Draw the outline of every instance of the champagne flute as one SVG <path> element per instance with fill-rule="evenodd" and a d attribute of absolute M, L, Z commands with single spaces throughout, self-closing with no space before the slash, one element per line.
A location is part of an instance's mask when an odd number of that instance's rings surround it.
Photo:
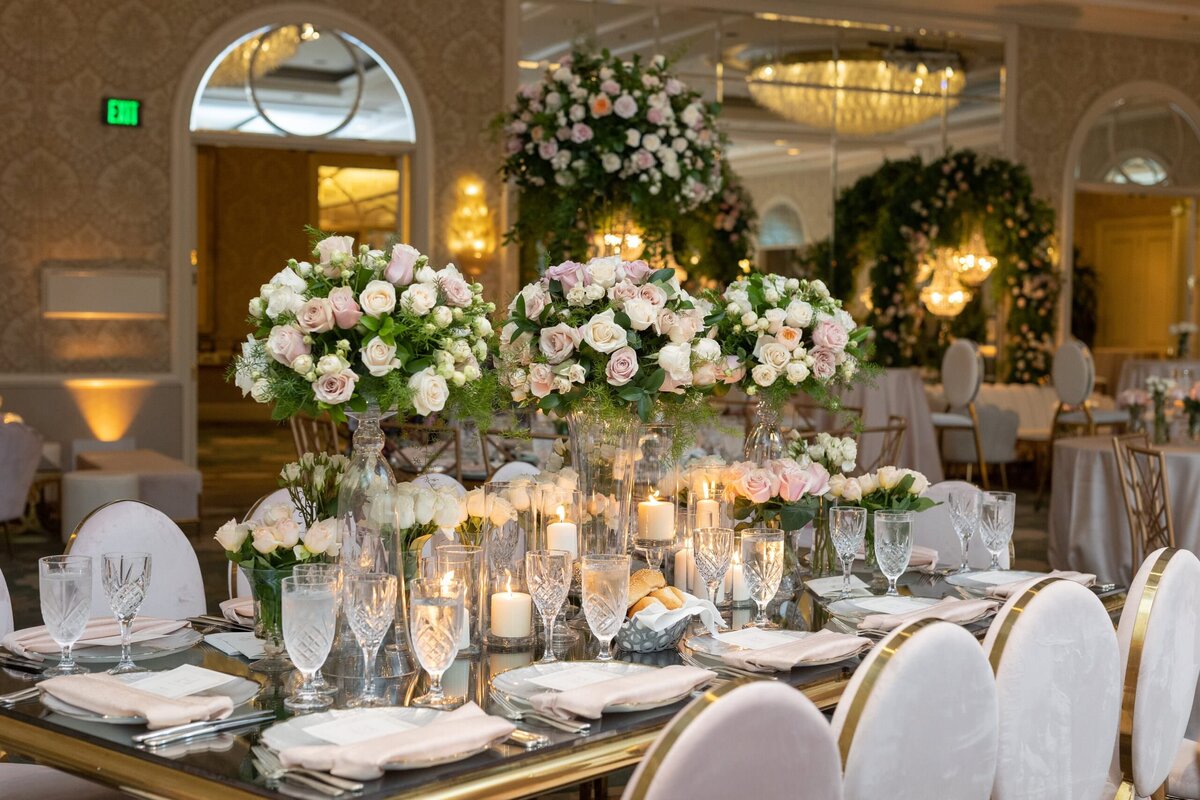
<path fill-rule="evenodd" d="M 396 576 L 384 573 L 367 573 L 351 573 L 345 576 L 345 594 L 343 599 L 349 624 L 362 652 L 364 688 L 362 694 L 347 704 L 353 707 L 363 707 L 387 705 L 386 698 L 376 693 L 374 685 L 374 666 L 379 649 L 388 631 L 395 623 L 397 584 Z"/>
<path fill-rule="evenodd" d="M 949 495 L 948 502 L 952 524 L 961 543 L 962 553 L 962 562 L 958 573 L 963 574 L 971 572 L 968 560 L 968 553 L 971 540 L 975 532 L 980 527 L 982 492 L 972 487 L 952 490 Z"/>
<path fill-rule="evenodd" d="M 853 562 L 859 550 L 864 544 L 867 515 L 866 509 L 855 506 L 839 506 L 829 508 L 830 534 L 843 571 L 843 587 L 838 599 L 848 598 L 852 593 L 851 584 L 851 573 Z"/>
<path fill-rule="evenodd" d="M 109 670 L 109 674 L 129 674 L 149 671 L 134 664 L 130 651 L 133 622 L 146 596 L 151 574 L 151 556 L 146 553 L 104 553 L 102 557 L 102 584 L 112 612 L 119 623 L 121 640 L 121 655 L 119 663 Z"/>
<path fill-rule="evenodd" d="M 466 583 L 446 577 L 441 580 L 417 579 L 411 583 L 409 608 L 411 641 L 417 659 L 430 677 L 430 687 L 427 693 L 411 701 L 411 706 L 436 708 L 452 708 L 462 704 L 465 698 L 447 696 L 442 686 L 442 676 L 454 661 L 458 653 L 458 641 L 466 613 L 465 607 Z"/>
<path fill-rule="evenodd" d="M 296 565 L 293 569 L 293 576 L 297 577 L 312 578 L 323 580 L 331 580 L 335 583 L 334 590 L 335 613 L 340 614 L 342 607 L 342 598 L 344 589 L 343 580 L 343 569 L 341 564 L 337 562 L 308 562 Z M 326 680 L 321 670 L 318 669 L 312 679 L 310 685 L 318 693 L 330 696 L 336 696 L 337 688 Z"/>
<path fill-rule="evenodd" d="M 47 632 L 60 649 L 60 660 L 57 665 L 44 671 L 42 676 L 46 678 L 67 675 L 85 674 L 89 671 L 77 665 L 72 656 L 72 647 L 82 634 L 90 617 L 92 586 L 92 559 L 88 556 L 57 555 L 39 558 L 39 586 L 41 610 Z"/>
<path fill-rule="evenodd" d="M 997 571 L 1001 569 L 1000 554 L 1006 551 L 1013 532 L 1015 517 L 1015 494 L 1008 492 L 986 492 L 982 498 L 980 518 L 982 538 L 991 556 L 988 571 Z"/>
<path fill-rule="evenodd" d="M 693 537 L 694 556 L 697 571 L 705 583 L 711 602 L 716 605 L 719 588 L 729 568 L 733 552 L 734 537 L 732 528 L 711 527 L 694 530 Z"/>
<path fill-rule="evenodd" d="M 596 554 L 583 556 L 582 565 L 582 605 L 589 627 L 602 646 L 596 660 L 603 661 L 612 661 L 611 642 L 618 632 L 625 619 L 629 584 L 631 559 L 629 555 Z"/>
<path fill-rule="evenodd" d="M 755 620 L 749 627 L 764 629 L 779 627 L 769 621 L 765 610 L 777 592 L 782 578 L 784 566 L 784 535 L 782 531 L 761 528 L 743 531 L 741 549 L 744 574 L 748 591 L 758 608 Z"/>
<path fill-rule="evenodd" d="M 292 662 L 301 674 L 302 682 L 295 692 L 284 700 L 285 707 L 294 711 L 308 711 L 326 708 L 333 704 L 332 698 L 317 691 L 314 680 L 330 651 L 337 622 L 337 579 L 331 576 L 321 577 L 310 574 L 299 576 L 293 575 L 282 579 L 281 586 L 282 625 L 285 646 Z"/>
<path fill-rule="evenodd" d="M 526 553 L 526 576 L 535 605 L 542 617 L 545 639 L 544 653 L 539 663 L 552 663 L 557 660 L 553 652 L 553 641 L 554 621 L 567 596 L 571 582 L 571 553 L 563 550 L 533 550 Z"/>
<path fill-rule="evenodd" d="M 880 569 L 888 580 L 887 596 L 898 596 L 896 582 L 908 567 L 912 550 L 912 523 L 914 514 L 910 511 L 875 511 L 874 516 L 874 549 Z"/>

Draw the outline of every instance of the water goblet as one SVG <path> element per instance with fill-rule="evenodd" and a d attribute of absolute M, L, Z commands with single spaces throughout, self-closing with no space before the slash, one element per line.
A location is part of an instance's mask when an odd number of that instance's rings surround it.
<path fill-rule="evenodd" d="M 711 602 L 716 605 L 719 588 L 730 566 L 733 552 L 734 537 L 732 528 L 698 528 L 693 534 L 693 544 L 696 569 L 706 586 Z"/>
<path fill-rule="evenodd" d="M 612 661 L 611 642 L 624 622 L 627 606 L 631 559 L 629 555 L 596 554 L 583 556 L 582 565 L 582 606 L 589 628 L 602 645 L 596 659 L 602 661 Z"/>
<path fill-rule="evenodd" d="M 343 586 L 343 570 L 341 564 L 336 562 L 309 562 L 296 565 L 293 569 L 293 576 L 335 581 L 334 593 L 335 609 L 336 614 L 341 614 Z M 326 680 L 319 668 L 309 684 L 316 692 L 333 697 L 337 692 L 337 688 Z"/>
<path fill-rule="evenodd" d="M 302 676 L 302 683 L 284 702 L 285 707 L 294 711 L 311 711 L 329 707 L 333 702 L 332 697 L 317 690 L 315 680 L 331 649 L 337 620 L 337 578 L 333 576 L 322 576 L 311 574 L 285 577 L 281 583 L 282 624 L 284 641 L 290 659 Z"/>
<path fill-rule="evenodd" d="M 764 629 L 779 627 L 769 621 L 765 610 L 778 591 L 784 569 L 784 535 L 782 531 L 761 528 L 743 531 L 741 539 L 741 552 L 744 574 L 749 594 L 757 606 L 757 615 L 749 627 Z"/>
<path fill-rule="evenodd" d="M 88 556 L 57 555 L 39 558 L 39 586 L 41 610 L 47 633 L 60 649 L 60 660 L 57 665 L 44 671 L 42 677 L 46 678 L 67 675 L 85 674 L 89 671 L 77 665 L 72 656 L 72 647 L 82 634 L 90 617 L 92 586 L 92 559 Z"/>
<path fill-rule="evenodd" d="M 839 599 L 844 599 L 851 595 L 851 573 L 853 562 L 858 552 L 864 546 L 867 510 L 856 506 L 834 506 L 829 509 L 830 534 L 843 572 L 843 584 Z"/>
<path fill-rule="evenodd" d="M 526 553 L 526 577 L 534 603 L 542 618 L 545 638 L 545 649 L 539 663 L 552 663 L 557 660 L 553 651 L 553 635 L 555 619 L 567 596 L 570 587 L 572 574 L 572 559 L 569 551 L 557 550 L 533 550 Z"/>
<path fill-rule="evenodd" d="M 364 688 L 362 694 L 347 704 L 353 707 L 367 707 L 387 704 L 386 698 L 376 693 L 374 683 L 374 667 L 379 649 L 388 631 L 395 623 L 397 587 L 396 576 L 385 573 L 368 573 L 347 574 L 344 578 L 344 594 L 343 601 L 348 623 L 362 652 Z"/>
<path fill-rule="evenodd" d="M 982 500 L 980 514 L 980 527 L 985 546 L 991 555 L 988 571 L 997 571 L 1001 569 L 1000 554 L 1006 551 L 1013 532 L 1015 517 L 1015 494 L 1008 492 L 985 492 Z"/>
<path fill-rule="evenodd" d="M 874 549 L 880 569 L 888 581 L 887 596 L 898 596 L 897 581 L 907 568 L 911 557 L 912 547 L 912 523 L 914 514 L 910 511 L 875 511 L 874 516 Z"/>
<path fill-rule="evenodd" d="M 134 664 L 130 651 L 133 622 L 146 596 L 151 573 L 151 556 L 146 553 L 104 553 L 102 557 L 102 584 L 112 612 L 119 623 L 121 640 L 121 656 L 118 664 L 109 670 L 109 674 L 129 674 L 149 671 Z"/>
<path fill-rule="evenodd" d="M 465 698 L 446 695 L 442 685 L 442 676 L 454 661 L 459 651 L 459 637 L 466 614 L 465 604 L 467 588 L 467 582 L 446 578 L 441 580 L 417 579 L 411 583 L 409 609 L 412 646 L 418 661 L 430 677 L 430 687 L 427 693 L 410 701 L 412 706 L 435 708 L 453 708 L 462 704 Z"/>
<path fill-rule="evenodd" d="M 952 524 L 961 543 L 962 553 L 962 562 L 958 574 L 965 574 L 971 571 L 968 561 L 969 544 L 980 524 L 982 492 L 972 487 L 952 490 L 949 495 L 948 502 Z"/>

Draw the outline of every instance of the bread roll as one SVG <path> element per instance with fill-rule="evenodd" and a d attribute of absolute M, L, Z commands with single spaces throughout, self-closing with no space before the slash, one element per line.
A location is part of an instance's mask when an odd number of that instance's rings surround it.
<path fill-rule="evenodd" d="M 627 603 L 630 608 L 638 601 L 645 597 L 655 590 L 666 586 L 665 578 L 661 572 L 642 568 L 630 576 Z"/>
<path fill-rule="evenodd" d="M 657 598 L 648 595 L 642 598 L 629 607 L 626 617 L 631 618 L 639 612 L 661 601 Z"/>
<path fill-rule="evenodd" d="M 675 610 L 680 608 L 684 605 L 685 598 L 684 594 L 677 588 L 673 586 L 666 586 L 656 590 L 651 593 L 650 597 L 656 599 L 660 602 L 669 610 Z"/>

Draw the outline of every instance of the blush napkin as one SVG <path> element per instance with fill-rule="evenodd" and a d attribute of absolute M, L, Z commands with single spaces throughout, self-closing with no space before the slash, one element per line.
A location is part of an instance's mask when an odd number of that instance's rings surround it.
<path fill-rule="evenodd" d="M 54 677 L 38 684 L 41 690 L 64 702 L 97 714 L 116 716 L 141 716 L 147 719 L 147 729 L 154 730 L 200 721 L 217 720 L 230 716 L 234 706 L 231 698 L 224 695 L 198 695 L 170 698 L 138 689 L 104 673 Z"/>
<path fill-rule="evenodd" d="M 682 695 L 717 677 L 712 671 L 689 666 L 673 665 L 649 672 L 641 672 L 560 692 L 547 691 L 532 695 L 530 702 L 535 711 L 563 719 L 578 717 L 597 719 L 601 717 L 604 709 L 609 705 L 658 702 Z"/>
<path fill-rule="evenodd" d="M 756 672 L 787 671 L 809 662 L 822 661 L 838 658 L 849 658 L 871 647 L 872 643 L 869 639 L 828 630 L 821 630 L 789 643 L 756 650 L 747 649 L 721 653 L 721 660 L 729 666 Z"/>
<path fill-rule="evenodd" d="M 476 703 L 471 702 L 442 715 L 434 722 L 422 727 L 378 737 L 349 745 L 311 745 L 286 748 L 278 754 L 284 767 L 299 767 L 326 772 L 352 780 L 371 780 L 381 777 L 388 763 L 402 759 L 432 760 L 481 749 L 510 735 L 517 727 L 507 720 L 486 714 Z"/>
<path fill-rule="evenodd" d="M 255 617 L 254 598 L 231 598 L 220 603 L 219 607 L 224 617 L 231 622 L 244 625 L 253 625 Z"/>
<path fill-rule="evenodd" d="M 927 618 L 937 619 L 960 624 L 976 620 L 997 609 L 1000 603 L 995 599 L 978 599 L 964 600 L 949 596 L 935 604 L 908 612 L 895 614 L 871 614 L 862 619 L 857 626 L 860 631 L 869 631 L 888 632 L 908 623 Z"/>
<path fill-rule="evenodd" d="M 0 645 L 18 655 L 35 660 L 42 660 L 44 655 L 58 655 L 61 647 L 49 636 L 44 625 L 11 632 L 0 641 Z M 119 623 L 112 617 L 92 618 L 86 625 L 83 633 L 74 646 L 75 650 L 96 646 L 117 646 L 121 644 Z M 148 641 L 159 638 L 188 626 L 188 622 L 149 617 L 139 617 L 134 620 L 132 642 Z"/>
<path fill-rule="evenodd" d="M 1019 594 L 1035 583 L 1047 577 L 1058 578 L 1075 582 L 1086 587 L 1090 587 L 1096 582 L 1096 576 L 1093 574 L 1067 570 L 1062 571 L 1054 570 L 1046 575 L 1006 584 L 997 585 L 989 588 L 987 592 L 989 597 L 1006 600 L 1015 594 Z"/>

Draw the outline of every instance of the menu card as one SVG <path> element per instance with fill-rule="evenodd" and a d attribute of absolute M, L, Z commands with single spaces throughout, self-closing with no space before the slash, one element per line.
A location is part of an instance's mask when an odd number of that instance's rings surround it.
<path fill-rule="evenodd" d="M 227 674 L 191 665 L 183 665 L 170 670 L 154 673 L 128 684 L 132 687 L 167 698 L 176 699 L 206 691 L 228 683 L 235 678 Z"/>
<path fill-rule="evenodd" d="M 841 575 L 829 577 L 806 580 L 804 585 L 811 591 L 820 597 L 825 597 L 842 594 L 844 583 Z M 852 575 L 850 579 L 850 587 L 852 592 L 868 590 L 868 585 L 858 577 Z"/>
<path fill-rule="evenodd" d="M 264 641 L 256 638 L 253 632 L 225 632 L 205 635 L 204 640 L 228 655 L 239 655 L 251 659 L 259 659 L 265 656 Z"/>
<path fill-rule="evenodd" d="M 789 633 L 751 628 L 745 628 L 735 631 L 719 633 L 716 638 L 723 643 L 750 650 L 760 650 L 792 643 L 799 638 L 796 633 Z"/>
<path fill-rule="evenodd" d="M 580 666 L 561 670 L 542 676 L 528 678 L 528 682 L 556 691 L 564 691 L 612 680 L 618 677 L 607 671 L 601 670 L 586 666 Z"/>
<path fill-rule="evenodd" d="M 389 709 L 377 709 L 366 712 L 354 712 L 336 715 L 332 720 L 304 728 L 305 733 L 335 745 L 350 745 L 383 736 L 395 734 L 410 730 L 417 726 L 394 717 L 388 713 Z"/>

